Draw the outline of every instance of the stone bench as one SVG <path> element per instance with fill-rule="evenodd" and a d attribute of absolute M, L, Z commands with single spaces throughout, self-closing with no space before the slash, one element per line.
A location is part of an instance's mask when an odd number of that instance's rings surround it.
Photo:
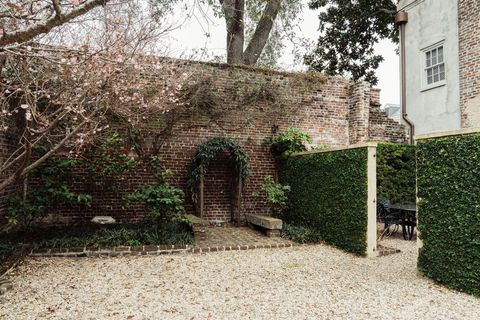
<path fill-rule="evenodd" d="M 255 215 L 246 215 L 246 219 L 249 224 L 253 225 L 258 228 L 265 232 L 268 237 L 280 236 L 280 232 L 283 223 L 281 219 L 274 218 L 266 216 Z"/>
<path fill-rule="evenodd" d="M 207 227 L 209 226 L 209 222 L 199 217 L 192 214 L 189 214 L 185 216 L 188 221 L 192 224 L 192 228 L 194 235 L 195 239 L 204 240 L 206 239 L 207 233 Z"/>

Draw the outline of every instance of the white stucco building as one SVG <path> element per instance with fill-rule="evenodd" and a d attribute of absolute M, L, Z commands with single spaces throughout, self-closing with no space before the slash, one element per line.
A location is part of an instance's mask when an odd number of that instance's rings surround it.
<path fill-rule="evenodd" d="M 408 14 L 398 24 L 404 26 L 404 54 L 405 80 L 405 106 L 408 117 L 415 125 L 415 135 L 455 130 L 467 127 L 475 127 L 480 126 L 480 7 L 480 1 L 474 0 L 400 0 L 397 10 Z"/>

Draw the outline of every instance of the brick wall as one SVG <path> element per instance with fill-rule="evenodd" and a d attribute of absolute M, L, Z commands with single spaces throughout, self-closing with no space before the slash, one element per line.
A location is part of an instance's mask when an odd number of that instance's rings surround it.
<path fill-rule="evenodd" d="M 405 143 L 405 139 L 408 138 L 408 133 L 406 133 L 406 129 L 393 119 L 387 117 L 384 111 L 378 106 L 371 106 L 369 110 L 369 141 L 387 141 L 399 143 Z"/>
<path fill-rule="evenodd" d="M 269 70 L 185 61 L 178 61 L 178 68 L 196 72 L 197 78 L 211 77 L 213 83 L 210 89 L 219 95 L 226 111 L 222 117 L 213 121 L 205 117 L 186 115 L 176 123 L 171 134 L 159 150 L 165 167 L 173 171 L 172 183 L 186 191 L 186 175 L 192 157 L 198 146 L 209 137 L 222 136 L 234 139 L 243 147 L 249 159 L 251 174 L 245 182 L 242 197 L 242 213 L 269 214 L 264 202 L 251 196 L 253 191 L 257 191 L 266 175 L 276 176 L 274 157 L 269 153 L 269 147 L 263 144 L 263 139 L 272 134 L 272 127 L 278 127 L 280 132 L 291 126 L 299 128 L 312 136 L 314 145 L 338 146 L 371 140 L 405 141 L 404 128 L 393 122 L 382 112 L 378 109 L 379 91 L 371 91 L 369 84 L 363 83 L 354 83 L 338 77 L 328 77 L 321 75 L 298 74 L 279 72 Z M 94 200 L 91 208 L 62 208 L 52 211 L 51 223 L 84 223 L 96 215 L 112 215 L 120 222 L 132 222 L 142 219 L 143 206 L 126 206 L 122 199 L 124 195 L 141 185 L 153 180 L 151 173 L 147 170 L 139 170 L 119 183 L 119 187 L 114 190 L 97 188 L 75 181 L 75 189 L 79 192 L 88 192 L 93 194 Z M 231 200 L 234 196 L 232 184 L 235 176 L 234 164 L 229 154 L 222 153 L 211 162 L 205 180 L 205 218 L 214 221 L 228 221 L 232 219 L 231 208 Z M 240 85 L 253 87 L 266 84 L 276 88 L 279 96 L 285 101 L 276 109 L 269 108 L 265 101 L 254 102 L 239 109 L 231 108 L 231 101 L 237 98 L 231 94 L 232 86 Z M 161 86 L 164 75 L 157 74 L 149 76 L 149 82 Z M 186 211 L 193 212 L 193 205 L 187 196 Z M 150 130 L 155 131 L 155 126 L 151 125 Z"/>
<path fill-rule="evenodd" d="M 15 124 L 10 124 L 10 130 L 6 132 L 4 131 L 0 131 L 0 166 L 2 166 L 12 154 L 15 150 L 18 144 L 17 133 L 15 129 Z M 0 232 L 7 223 L 3 213 L 4 213 L 7 205 L 7 199 L 12 196 L 21 194 L 22 186 L 21 182 L 18 182 L 12 185 L 11 185 L 4 190 L 0 191 Z M 16 168 L 15 165 L 11 167 L 0 175 L 0 179 L 2 179 L 8 175 L 12 174 Z"/>
<path fill-rule="evenodd" d="M 480 31 L 480 2 L 476 0 L 458 0 L 459 43 L 460 82 L 460 100 L 462 127 L 478 127 L 480 124 Z"/>

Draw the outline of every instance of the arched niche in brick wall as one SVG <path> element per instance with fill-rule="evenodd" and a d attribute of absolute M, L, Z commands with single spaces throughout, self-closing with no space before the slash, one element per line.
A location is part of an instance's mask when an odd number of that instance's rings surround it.
<path fill-rule="evenodd" d="M 226 152 L 230 153 L 231 158 L 234 162 L 234 179 L 232 184 L 231 211 L 232 220 L 237 224 L 240 222 L 242 199 L 242 194 L 243 182 L 250 172 L 247 157 L 241 146 L 236 141 L 223 137 L 214 137 L 208 139 L 200 145 L 192 158 L 192 162 L 188 174 L 188 185 L 191 197 L 195 205 L 197 215 L 203 218 L 205 213 L 205 177 L 210 164 L 218 155 Z"/>

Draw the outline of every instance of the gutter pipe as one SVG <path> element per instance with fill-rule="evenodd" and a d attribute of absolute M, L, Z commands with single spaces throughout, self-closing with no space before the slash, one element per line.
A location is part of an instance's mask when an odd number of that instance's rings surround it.
<path fill-rule="evenodd" d="M 414 144 L 415 127 L 411 119 L 409 119 L 406 108 L 406 66 L 405 43 L 405 28 L 408 21 L 408 13 L 404 11 L 398 11 L 395 16 L 395 25 L 399 28 L 400 34 L 401 68 L 401 101 L 402 117 L 405 122 L 409 127 L 409 143 Z"/>

